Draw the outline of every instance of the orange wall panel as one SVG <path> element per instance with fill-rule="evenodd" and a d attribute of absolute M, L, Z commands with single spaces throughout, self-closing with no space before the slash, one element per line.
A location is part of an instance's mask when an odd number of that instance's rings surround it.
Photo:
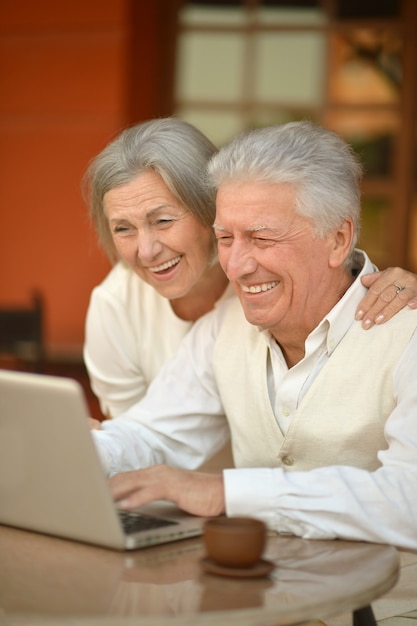
<path fill-rule="evenodd" d="M 124 0 L 75 0 L 58 2 L 51 0 L 3 0 L 0 9 L 0 27 L 11 29 L 30 29 L 35 30 L 60 27 L 62 28 L 97 27 L 105 25 L 112 27 L 116 25 L 123 27 L 125 23 L 129 4 Z M 140 2 L 142 0 L 133 0 Z"/>
<path fill-rule="evenodd" d="M 0 186 L 0 204 L 2 208 L 0 260 L 0 288 L 1 300 L 23 300 L 34 287 L 40 289 L 46 298 L 47 320 L 47 342 L 54 346 L 78 346 L 82 343 L 85 312 L 91 288 L 103 277 L 109 265 L 97 248 L 80 192 L 80 180 L 90 156 L 101 147 L 103 130 L 77 126 L 64 127 L 49 125 L 45 128 L 24 126 L 19 132 L 2 133 L 2 147 L 8 156 L 1 168 L 5 179 L 10 184 Z"/>
<path fill-rule="evenodd" d="M 21 33 L 12 37 L 5 37 L 0 39 L 0 59 L 2 59 L 0 70 L 0 112 L 9 113 L 16 115 L 27 113 L 45 116 L 54 114 L 67 115 L 116 113 L 126 105 L 123 99 L 125 58 L 126 54 L 124 35 L 120 32 L 75 32 Z"/>
<path fill-rule="evenodd" d="M 0 5 L 0 304 L 27 302 L 34 287 L 42 291 L 46 305 L 46 337 L 48 350 L 80 354 L 84 333 L 84 320 L 91 290 L 107 273 L 110 265 L 98 247 L 88 219 L 80 188 L 81 179 L 90 159 L 126 124 L 129 92 L 128 79 L 130 45 L 129 0 L 98 0 L 59 2 L 52 0 L 15 0 Z"/>
<path fill-rule="evenodd" d="M 92 288 L 106 275 L 110 265 L 98 247 L 81 194 L 81 179 L 90 159 L 127 124 L 158 115 L 155 80 L 161 81 L 158 34 L 165 17 L 166 0 L 73 0 L 66 2 L 51 0 L 15 0 L 0 3 L 0 304 L 28 303 L 33 289 L 39 289 L 45 298 L 47 351 L 81 355 L 86 310 Z"/>

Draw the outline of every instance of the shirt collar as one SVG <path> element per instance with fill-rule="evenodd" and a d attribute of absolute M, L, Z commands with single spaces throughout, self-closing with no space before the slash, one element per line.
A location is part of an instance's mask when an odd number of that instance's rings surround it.
<path fill-rule="evenodd" d="M 360 279 L 364 275 L 376 271 L 374 266 L 365 252 L 356 248 L 353 257 L 352 271 L 355 273 L 356 277 L 352 284 L 341 298 L 329 312 L 318 326 L 310 335 L 318 331 L 323 324 L 327 326 L 326 346 L 328 354 L 332 353 L 340 342 L 355 320 L 355 313 L 358 305 L 367 292 Z"/>

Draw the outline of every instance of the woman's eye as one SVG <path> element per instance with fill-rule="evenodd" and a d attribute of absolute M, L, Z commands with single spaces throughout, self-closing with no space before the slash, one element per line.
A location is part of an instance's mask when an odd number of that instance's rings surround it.
<path fill-rule="evenodd" d="M 118 226 L 115 226 L 113 230 L 113 233 L 116 234 L 120 234 L 128 232 L 131 229 L 127 226 L 123 226 L 122 225 Z"/>

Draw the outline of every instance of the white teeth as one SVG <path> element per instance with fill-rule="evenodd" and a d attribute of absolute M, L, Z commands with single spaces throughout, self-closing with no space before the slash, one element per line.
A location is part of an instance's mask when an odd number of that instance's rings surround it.
<path fill-rule="evenodd" d="M 242 291 L 246 292 L 247 293 L 256 293 L 265 292 L 270 290 L 276 286 L 277 286 L 279 281 L 274 281 L 274 282 L 259 284 L 261 285 L 249 286 L 241 285 Z"/>
<path fill-rule="evenodd" d="M 170 268 L 171 267 L 179 263 L 181 259 L 180 255 L 178 257 L 158 266 L 152 267 L 148 267 L 149 271 L 156 273 Z"/>

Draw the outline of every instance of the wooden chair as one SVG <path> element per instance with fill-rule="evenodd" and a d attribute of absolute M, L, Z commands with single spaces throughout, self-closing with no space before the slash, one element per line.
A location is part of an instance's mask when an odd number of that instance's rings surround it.
<path fill-rule="evenodd" d="M 32 307 L 23 308 L 4 305 L 0 305 L 0 355 L 8 357 L 12 357 L 26 369 L 32 369 L 38 372 L 42 371 L 42 366 L 44 359 L 44 305 L 42 296 L 38 291 L 34 291 L 32 298 Z"/>

